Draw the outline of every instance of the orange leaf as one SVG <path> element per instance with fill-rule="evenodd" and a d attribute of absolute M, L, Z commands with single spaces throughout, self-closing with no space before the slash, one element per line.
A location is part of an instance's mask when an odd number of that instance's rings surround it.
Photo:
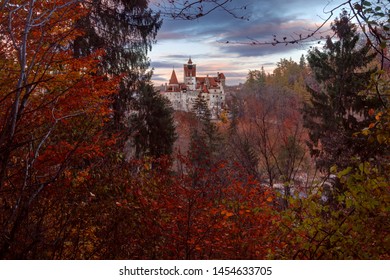
<path fill-rule="evenodd" d="M 227 212 L 226 215 L 227 218 L 232 216 L 235 215 L 231 212 Z"/>

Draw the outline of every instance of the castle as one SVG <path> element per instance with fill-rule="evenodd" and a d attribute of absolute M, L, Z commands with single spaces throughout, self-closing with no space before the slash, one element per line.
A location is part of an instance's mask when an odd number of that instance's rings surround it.
<path fill-rule="evenodd" d="M 180 83 L 177 78 L 175 70 L 173 69 L 169 83 L 162 86 L 160 93 L 169 99 L 174 110 L 184 111 L 188 112 L 192 110 L 195 100 L 199 97 L 205 99 L 213 118 L 217 118 L 221 112 L 225 105 L 225 93 L 224 88 L 226 79 L 224 73 L 217 73 L 217 76 L 213 77 L 205 76 L 207 77 L 196 77 L 196 64 L 193 64 L 191 58 L 189 58 L 188 63 L 183 65 L 184 73 L 184 82 Z"/>

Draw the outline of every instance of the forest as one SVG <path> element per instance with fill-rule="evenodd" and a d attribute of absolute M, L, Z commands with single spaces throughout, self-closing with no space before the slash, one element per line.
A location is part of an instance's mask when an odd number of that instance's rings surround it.
<path fill-rule="evenodd" d="M 160 12 L 152 9 L 148 0 L 65 0 L 47 1 L 25 0 L 0 0 L 0 259 L 66 260 L 71 259 L 158 259 L 198 260 L 219 259 L 375 259 L 390 259 L 390 113 L 389 106 L 390 84 L 390 57 L 388 53 L 390 33 L 389 1 L 345 1 L 333 10 L 344 9 L 327 20 L 330 25 L 329 35 L 323 39 L 323 47 L 313 47 L 299 61 L 280 59 L 272 73 L 266 73 L 263 68 L 249 71 L 245 83 L 227 97 L 227 107 L 215 122 L 202 98 L 197 99 L 192 112 L 174 112 L 169 102 L 154 88 L 148 55 L 165 17 L 192 20 L 212 14 L 216 8 L 224 8 L 227 16 L 238 16 L 224 4 L 232 1 L 161 1 Z M 286 41 L 247 42 L 260 48 L 262 44 L 295 44 L 315 36 L 315 32 Z"/>

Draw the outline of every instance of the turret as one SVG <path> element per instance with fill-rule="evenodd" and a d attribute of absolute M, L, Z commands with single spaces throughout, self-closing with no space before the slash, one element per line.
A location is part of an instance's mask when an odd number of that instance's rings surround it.
<path fill-rule="evenodd" d="M 193 64 L 191 58 L 189 58 L 188 63 L 183 65 L 184 71 L 184 82 L 187 86 L 189 90 L 195 90 L 196 84 L 196 64 Z"/>
<path fill-rule="evenodd" d="M 179 84 L 174 68 L 172 71 L 171 77 L 169 81 L 169 84 L 172 85 L 179 85 Z"/>

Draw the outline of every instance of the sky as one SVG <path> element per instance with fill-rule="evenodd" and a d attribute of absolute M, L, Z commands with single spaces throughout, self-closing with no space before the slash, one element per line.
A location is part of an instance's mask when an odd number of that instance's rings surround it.
<path fill-rule="evenodd" d="M 288 45 L 282 44 L 274 46 L 270 45 L 254 46 L 249 43 L 255 40 L 262 42 L 272 42 L 275 34 L 278 40 L 298 38 L 301 33 L 303 37 L 317 28 L 330 14 L 323 13 L 343 2 L 339 0 L 233 0 L 231 8 L 247 5 L 246 10 L 236 10 L 237 16 L 244 16 L 249 20 L 236 18 L 222 10 L 217 10 L 196 20 L 187 20 L 164 18 L 163 24 L 157 35 L 157 41 L 149 55 L 154 74 L 152 80 L 156 86 L 167 83 L 174 68 L 180 82 L 183 80 L 183 66 L 190 57 L 197 66 L 197 76 L 216 76 L 217 71 L 225 74 L 227 85 L 235 85 L 245 82 L 249 70 L 259 70 L 263 66 L 266 72 L 271 73 L 281 59 L 292 59 L 298 62 L 302 54 L 306 55 L 311 43 L 307 43 Z M 320 38 L 320 33 L 315 42 Z"/>

